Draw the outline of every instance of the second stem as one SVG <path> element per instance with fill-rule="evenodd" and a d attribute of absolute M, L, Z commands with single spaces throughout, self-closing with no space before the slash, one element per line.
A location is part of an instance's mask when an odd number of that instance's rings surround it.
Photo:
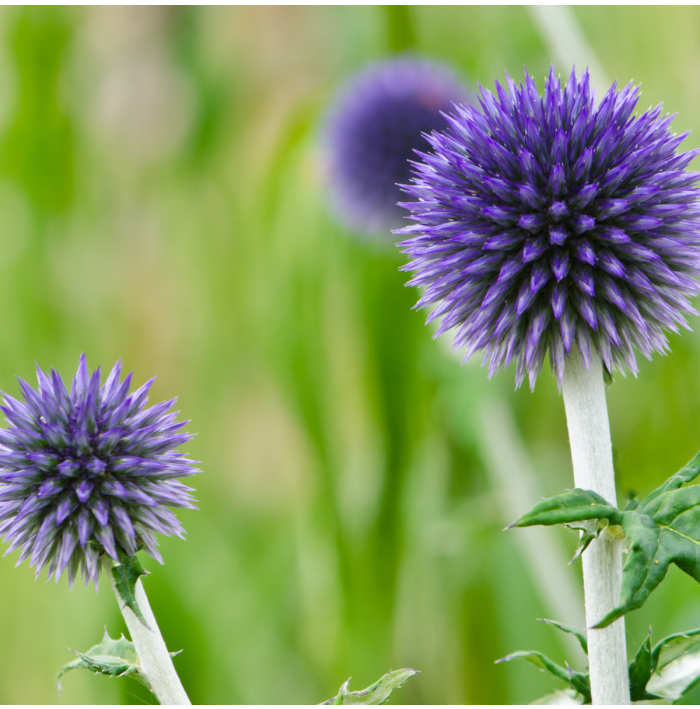
<path fill-rule="evenodd" d="M 593 704 L 621 705 L 630 703 L 629 684 L 626 651 L 624 619 L 619 619 L 606 628 L 598 629 L 591 628 L 619 603 L 622 568 L 622 539 L 605 529 L 582 555 L 590 680 Z M 612 504 L 617 504 L 610 432 L 601 362 L 597 355 L 593 356 L 588 370 L 584 367 L 579 354 L 574 347 L 567 361 L 562 388 L 570 441 L 575 487 L 595 491 Z"/>

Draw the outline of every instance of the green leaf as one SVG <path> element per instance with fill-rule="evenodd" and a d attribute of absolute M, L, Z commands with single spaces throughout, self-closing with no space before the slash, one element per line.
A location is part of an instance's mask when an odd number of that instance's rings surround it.
<path fill-rule="evenodd" d="M 647 690 L 655 695 L 676 702 L 700 680 L 700 652 L 688 654 L 682 655 L 662 667 L 653 674 L 647 686 Z"/>
<path fill-rule="evenodd" d="M 639 503 L 631 502 L 622 511 L 610 504 L 595 492 L 579 489 L 542 501 L 510 526 L 520 526 L 564 524 L 581 530 L 582 538 L 574 558 L 583 552 L 587 546 L 601 531 L 601 525 L 620 526 L 629 543 L 627 554 L 624 562 L 619 605 L 592 627 L 603 628 L 628 612 L 642 606 L 650 594 L 661 583 L 672 563 L 700 583 L 700 485 L 682 486 L 693 481 L 700 473 L 700 452 L 692 460 Z M 591 520 L 597 520 L 598 528 L 590 526 Z"/>
<path fill-rule="evenodd" d="M 541 618 L 538 620 L 569 634 L 574 635 L 578 641 L 583 651 L 587 655 L 588 653 L 587 640 L 585 634 L 572 627 L 566 625 L 553 620 Z"/>
<path fill-rule="evenodd" d="M 650 696 L 656 696 L 676 701 L 700 679 L 700 652 L 688 654 L 700 641 L 700 628 L 668 636 L 657 643 L 651 651 L 651 662 L 653 674 L 648 683 L 646 688 Z"/>
<path fill-rule="evenodd" d="M 651 627 L 646 637 L 629 666 L 630 696 L 632 702 L 656 699 L 660 698 L 657 695 L 651 694 L 647 691 L 647 685 L 652 675 L 654 667 L 652 660 L 651 635 Z"/>
<path fill-rule="evenodd" d="M 103 640 L 84 653 L 72 650 L 79 658 L 65 665 L 56 676 L 59 694 L 61 690 L 60 680 L 66 672 L 78 668 L 83 668 L 98 674 L 102 674 L 114 677 L 133 676 L 141 681 L 150 689 L 149 684 L 142 673 L 137 654 L 132 642 L 126 639 L 123 635 L 117 639 L 111 638 L 105 629 Z"/>
<path fill-rule="evenodd" d="M 566 683 L 583 698 L 583 703 L 591 703 L 590 683 L 588 673 L 582 673 L 574 671 L 570 666 L 563 667 L 555 663 L 543 654 L 536 651 L 519 651 L 510 654 L 496 661 L 496 663 L 505 662 L 518 658 L 522 658 L 527 660 L 539 668 L 548 672 Z"/>
<path fill-rule="evenodd" d="M 593 540 L 597 538 L 606 525 L 602 526 L 595 524 L 589 520 L 578 524 L 572 523 L 565 526 L 580 532 L 580 536 L 579 543 L 572 558 L 569 563 L 570 565 L 583 554 Z"/>
<path fill-rule="evenodd" d="M 657 497 L 669 491 L 680 488 L 684 484 L 691 482 L 700 474 L 700 451 L 683 468 L 673 475 L 664 483 L 658 488 L 647 496 L 642 504 L 648 503 L 652 501 Z"/>
<path fill-rule="evenodd" d="M 139 577 L 147 574 L 136 557 L 130 557 L 120 552 L 119 557 L 119 562 L 114 563 L 111 569 L 111 573 L 114 580 L 115 588 L 125 606 L 129 607 L 140 620 L 143 624 L 148 626 L 136 601 L 135 594 L 135 584 Z"/>
<path fill-rule="evenodd" d="M 657 643 L 652 650 L 652 661 L 654 670 L 661 669 L 687 652 L 700 642 L 700 628 L 668 636 Z"/>
<path fill-rule="evenodd" d="M 401 669 L 388 672 L 370 686 L 362 690 L 351 692 L 349 687 L 350 678 L 343 683 L 337 695 L 322 703 L 326 705 L 354 704 L 359 705 L 376 705 L 385 703 L 393 691 L 399 688 L 411 677 L 418 672 L 412 669 Z"/>
<path fill-rule="evenodd" d="M 631 542 L 623 567 L 620 604 L 593 627 L 604 627 L 631 610 L 641 607 L 654 589 L 660 584 L 672 563 L 700 583 L 700 486 L 696 485 L 684 488 L 678 487 L 685 480 L 698 474 L 689 475 L 687 466 L 640 503 L 637 509 L 623 513 L 623 531 Z"/>
<path fill-rule="evenodd" d="M 571 524 L 585 520 L 606 519 L 612 524 L 622 524 L 622 514 L 618 508 L 610 504 L 602 497 L 593 491 L 576 488 L 564 494 L 543 500 L 508 527 L 524 527 L 538 525 Z"/>
<path fill-rule="evenodd" d="M 677 701 L 700 680 L 700 652 L 687 653 L 700 643 L 700 628 L 668 636 L 651 648 L 651 629 L 638 650 L 628 669 L 631 699 L 632 703 L 658 703 L 663 700 Z M 519 651 L 511 654 L 496 662 L 500 662 L 523 658 L 567 683 L 568 688 L 543 697 L 532 704 L 586 704 L 591 703 L 589 673 L 574 672 L 569 666 L 563 667 L 553 662 L 543 654 L 535 651 Z M 551 626 L 576 636 L 583 645 L 585 639 L 579 631 L 554 621 L 545 621 Z"/>
<path fill-rule="evenodd" d="M 639 501 L 633 493 L 631 493 L 622 511 L 631 511 L 637 508 L 639 504 Z"/>
<path fill-rule="evenodd" d="M 568 683 L 569 679 L 569 675 L 567 669 L 555 663 L 543 654 L 537 651 L 517 651 L 497 660 L 495 663 L 508 662 L 514 659 L 522 658 L 527 660 L 539 668 L 548 672 L 558 678 Z"/>
<path fill-rule="evenodd" d="M 570 688 L 566 688 L 546 695 L 530 703 L 532 705 L 579 705 L 583 704 L 583 697 L 574 690 Z"/>

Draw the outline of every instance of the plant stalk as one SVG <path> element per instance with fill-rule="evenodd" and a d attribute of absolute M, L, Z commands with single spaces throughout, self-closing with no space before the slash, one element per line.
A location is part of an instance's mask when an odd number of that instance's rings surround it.
<path fill-rule="evenodd" d="M 146 625 L 124 602 L 112 578 L 112 585 L 141 665 L 142 672 L 160 703 L 164 705 L 192 705 L 175 670 L 171 656 L 165 644 L 147 598 L 140 577 L 135 581 L 135 598 L 137 606 L 146 621 Z"/>
<path fill-rule="evenodd" d="M 588 642 L 590 679 L 593 705 L 622 705 L 630 703 L 624 622 L 622 618 L 603 629 L 591 628 L 619 603 L 622 572 L 622 537 L 605 530 L 582 554 L 585 608 Z M 616 504 L 616 496 L 610 432 L 601 362 L 597 355 L 593 356 L 588 371 L 584 367 L 579 353 L 574 346 L 566 364 L 562 389 L 570 441 L 575 487 L 595 491 L 612 504 Z"/>

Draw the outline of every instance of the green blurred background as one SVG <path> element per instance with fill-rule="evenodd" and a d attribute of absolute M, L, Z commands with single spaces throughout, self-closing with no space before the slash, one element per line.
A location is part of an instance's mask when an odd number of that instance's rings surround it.
<path fill-rule="evenodd" d="M 540 84 L 554 57 L 533 14 L 523 7 L 388 7 L 84 8 L 3 8 L 0 12 L 0 389 L 17 395 L 16 374 L 32 381 L 34 362 L 71 376 L 83 350 L 91 366 L 109 367 L 121 356 L 139 383 L 156 374 L 152 402 L 179 395 L 179 407 L 197 436 L 186 449 L 204 470 L 194 481 L 200 510 L 180 513 L 188 540 L 162 539 L 163 567 L 147 558 L 146 588 L 170 649 L 185 649 L 174 661 L 194 703 L 313 703 L 329 698 L 349 675 L 360 689 L 391 668 L 413 667 L 422 671 L 395 698 L 404 703 L 524 703 L 558 686 L 527 663 L 493 664 L 514 649 L 539 649 L 579 667 L 582 660 L 536 617 L 557 617 L 521 547 L 533 530 L 501 531 L 514 516 L 490 467 L 483 408 L 498 401 L 504 420 L 486 427 L 501 447 L 524 446 L 536 476 L 519 510 L 572 484 L 562 403 L 549 371 L 540 376 L 536 391 L 514 390 L 512 370 L 489 382 L 477 359 L 462 367 L 445 342 L 434 342 L 398 269 L 404 260 L 390 242 L 374 243 L 335 223 L 326 206 L 324 156 L 319 140 L 324 112 L 342 80 L 368 63 L 406 48 L 451 64 L 472 86 L 530 71 Z M 0 559 L 0 703 L 151 703 L 139 684 L 76 672 L 65 676 L 60 699 L 53 678 L 60 667 L 101 638 L 104 626 L 117 635 L 123 624 L 111 590 L 45 584 L 13 555 Z M 671 336 L 672 355 L 642 362 L 639 379 L 617 377 L 608 394 L 620 496 L 633 489 L 645 494 L 700 449 L 700 335 Z M 572 14 L 609 77 L 642 84 L 641 108 L 663 101 L 678 133 L 700 125 L 700 9 L 689 7 L 576 7 Z M 636 647 L 653 623 L 655 637 L 700 625 L 700 588 L 675 568 L 644 609 L 628 616 L 628 644 Z M 574 594 L 540 571 L 545 587 L 573 613 L 559 621 L 581 625 L 576 596 L 580 567 L 568 567 Z M 577 545 L 575 534 L 550 530 L 565 561 Z M 515 480 L 527 474 L 525 461 L 505 470 Z M 694 133 L 684 147 L 700 146 Z"/>

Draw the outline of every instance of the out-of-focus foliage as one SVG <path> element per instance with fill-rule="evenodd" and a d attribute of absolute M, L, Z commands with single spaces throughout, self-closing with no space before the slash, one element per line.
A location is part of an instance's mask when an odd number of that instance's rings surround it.
<path fill-rule="evenodd" d="M 479 401 L 485 393 L 507 399 L 534 465 L 542 495 L 556 495 L 572 485 L 563 408 L 552 377 L 544 372 L 534 393 L 513 390 L 512 370 L 488 382 L 477 361 L 462 367 L 411 308 L 418 296 L 404 285 L 399 250 L 359 239 L 333 221 L 327 208 L 319 120 L 341 81 L 367 63 L 407 48 L 451 65 L 468 81 L 491 86 L 507 72 L 518 80 L 525 64 L 540 84 L 553 58 L 532 15 L 523 7 L 6 8 L 0 10 L 0 298 L 3 313 L 0 389 L 17 395 L 16 375 L 31 379 L 35 362 L 68 373 L 83 350 L 92 367 L 122 358 L 139 382 L 157 374 L 152 401 L 175 397 L 196 438 L 185 449 L 204 471 L 195 481 L 200 510 L 180 512 L 188 540 L 162 539 L 163 567 L 145 558 L 150 574 L 143 580 L 169 647 L 194 703 L 314 703 L 332 695 L 349 675 L 362 688 L 390 667 L 414 667 L 422 672 L 400 690 L 403 703 L 523 703 L 556 689 L 548 677 L 520 663 L 493 664 L 517 647 L 534 647 L 557 658 L 569 651 L 534 618 L 551 615 L 515 542 L 530 530 L 501 531 L 512 518 L 486 465 L 479 435 Z M 106 578 L 99 590 L 40 583 L 12 555 L 0 560 L 0 703 L 136 703 L 153 701 L 137 681 L 69 673 L 59 699 L 53 679 L 72 648 L 88 648 L 105 625 L 114 638 L 125 628 Z M 652 489 L 700 448 L 700 338 L 689 334 L 671 337 L 672 354 L 642 364 L 639 379 L 616 377 L 608 395 L 620 494 Z M 677 133 L 700 126 L 700 46 L 696 38 L 700 9 L 689 7 L 576 7 L 573 14 L 610 77 L 642 83 L 641 109 L 664 100 Z M 653 621 L 655 637 L 700 626 L 700 595 L 692 579 L 672 573 L 641 610 L 627 617 L 630 648 L 639 646 Z M 575 538 L 550 530 L 571 554 Z M 556 618 L 580 628 L 582 618 Z M 698 147 L 696 131 L 683 145 Z"/>

